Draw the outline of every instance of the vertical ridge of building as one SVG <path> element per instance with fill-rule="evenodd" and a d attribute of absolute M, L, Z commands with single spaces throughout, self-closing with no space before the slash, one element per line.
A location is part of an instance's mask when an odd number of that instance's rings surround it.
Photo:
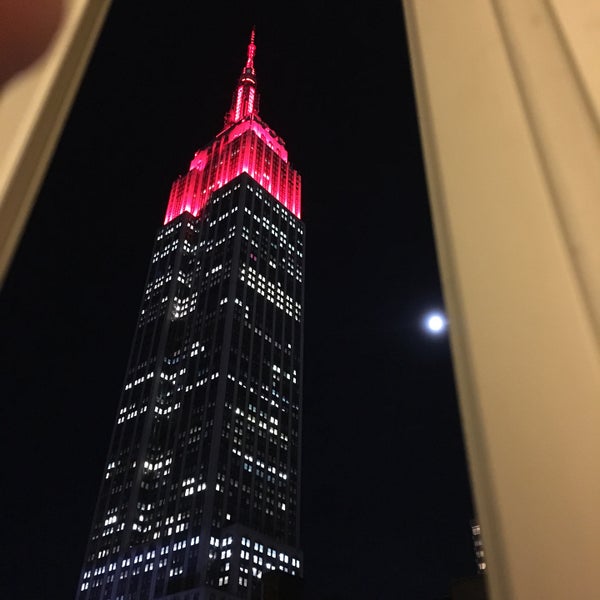
<path fill-rule="evenodd" d="M 117 415 L 78 586 L 77 600 L 254 600 L 266 598 L 267 583 L 278 577 L 299 583 L 303 570 L 299 519 L 300 497 L 303 325 L 304 225 L 300 219 L 300 176 L 289 165 L 284 143 L 259 117 L 254 62 L 256 49 L 253 29 L 246 58 L 222 132 L 192 159 L 189 171 L 173 183 L 165 221 L 156 236 Z"/>

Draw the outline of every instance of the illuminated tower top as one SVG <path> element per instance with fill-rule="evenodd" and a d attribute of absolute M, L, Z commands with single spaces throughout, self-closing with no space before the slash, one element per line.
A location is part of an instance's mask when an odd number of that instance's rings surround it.
<path fill-rule="evenodd" d="M 241 73 L 236 90 L 233 97 L 231 109 L 225 116 L 225 127 L 236 123 L 245 117 L 252 116 L 258 116 L 258 102 L 259 98 L 256 89 L 256 75 L 254 65 L 254 58 L 256 51 L 256 47 L 254 43 L 255 35 L 254 28 L 251 33 L 250 41 L 247 51 L 247 59 L 246 64 Z"/>
<path fill-rule="evenodd" d="M 210 195 L 244 172 L 249 174 L 256 182 L 300 219 L 301 213 L 301 177 L 289 164 L 284 142 L 258 115 L 259 99 L 254 61 L 256 51 L 255 32 L 253 28 L 247 50 L 247 58 L 234 93 L 231 106 L 225 117 L 224 129 L 217 135 L 211 144 L 196 152 L 191 162 L 188 173 L 178 178 L 173 184 L 165 217 L 165 224 L 185 212 L 198 216 L 207 202 Z"/>

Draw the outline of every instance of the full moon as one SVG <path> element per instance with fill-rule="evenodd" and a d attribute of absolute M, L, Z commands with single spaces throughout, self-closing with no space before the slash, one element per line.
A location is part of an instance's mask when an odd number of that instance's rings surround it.
<path fill-rule="evenodd" d="M 424 319 L 424 325 L 426 330 L 430 333 L 435 335 L 439 335 L 445 331 L 447 327 L 447 319 L 442 313 L 438 312 L 433 312 L 426 315 Z"/>

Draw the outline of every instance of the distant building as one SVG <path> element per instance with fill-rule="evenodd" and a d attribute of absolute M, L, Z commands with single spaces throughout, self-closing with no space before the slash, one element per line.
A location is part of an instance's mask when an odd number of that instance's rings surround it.
<path fill-rule="evenodd" d="M 481 529 L 477 519 L 473 519 L 471 522 L 471 530 L 473 542 L 475 556 L 478 572 L 481 574 L 485 573 L 487 566 L 485 558 L 484 548 L 481 533 Z"/>
<path fill-rule="evenodd" d="M 477 569 L 477 574 L 457 578 L 452 581 L 450 587 L 450 594 L 439 600 L 487 600 L 486 578 L 485 574 L 486 570 L 486 565 L 481 534 L 481 529 L 477 519 L 472 519 L 470 524 Z"/>
<path fill-rule="evenodd" d="M 486 565 L 480 526 L 477 519 L 471 519 L 471 532 L 477 568 L 477 574 L 475 575 L 457 578 L 451 583 L 449 600 L 487 600 L 486 579 L 485 575 L 486 569 Z"/>
<path fill-rule="evenodd" d="M 300 176 L 290 165 L 283 140 L 259 117 L 254 57 L 256 48 L 252 31 L 247 57 L 222 131 L 192 159 L 189 171 L 173 183 L 164 224 L 157 233 L 117 416 L 78 587 L 77 600 L 249 600 L 261 597 L 264 577 L 264 599 L 296 599 L 296 579 L 302 576 L 303 560 L 299 542 L 300 455 L 302 385 L 304 253 L 304 225 L 300 218 Z M 285 575 L 270 578 L 272 571 Z"/>

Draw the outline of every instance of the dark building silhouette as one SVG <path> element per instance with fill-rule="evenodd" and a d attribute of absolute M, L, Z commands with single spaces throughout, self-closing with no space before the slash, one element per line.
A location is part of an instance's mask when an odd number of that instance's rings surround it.
<path fill-rule="evenodd" d="M 484 573 L 481 573 L 476 575 L 460 578 L 453 581 L 451 585 L 451 591 L 450 600 L 487 600 L 488 598 L 486 587 L 486 581 Z"/>
<path fill-rule="evenodd" d="M 303 583 L 301 579 L 287 573 L 273 570 L 265 573 L 262 583 L 262 600 L 302 600 L 303 596 Z"/>
<path fill-rule="evenodd" d="M 278 589 L 295 589 L 287 579 L 302 577 L 302 554 L 299 548 L 300 454 L 302 395 L 304 228 L 300 216 L 300 176 L 289 164 L 283 140 L 259 118 L 252 31 L 247 58 L 221 132 L 193 157 L 189 171 L 173 183 L 164 224 L 157 232 L 117 416 L 78 587 L 77 600 L 218 600 L 262 597 L 262 577 L 273 571 L 289 577 L 268 579 L 267 598 L 277 598 Z"/>

